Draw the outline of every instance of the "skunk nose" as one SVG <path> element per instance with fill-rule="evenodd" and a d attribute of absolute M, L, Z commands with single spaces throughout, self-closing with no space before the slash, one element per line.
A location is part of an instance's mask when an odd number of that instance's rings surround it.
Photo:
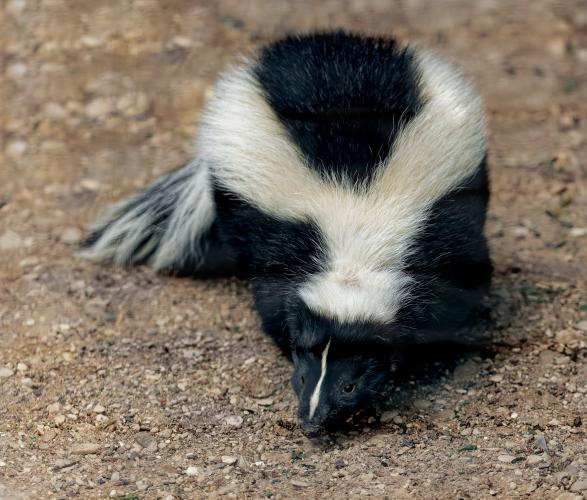
<path fill-rule="evenodd" d="M 309 438 L 314 438 L 318 437 L 322 434 L 323 430 L 321 426 L 314 422 L 309 421 L 305 420 L 300 420 L 300 425 L 303 433 Z"/>

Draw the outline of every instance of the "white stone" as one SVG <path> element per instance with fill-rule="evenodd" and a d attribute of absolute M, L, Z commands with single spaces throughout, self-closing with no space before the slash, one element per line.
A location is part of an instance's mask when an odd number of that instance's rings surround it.
<path fill-rule="evenodd" d="M 27 143 L 21 140 L 14 140 L 9 143 L 6 148 L 6 153 L 10 158 L 15 159 L 19 159 L 25 154 L 28 149 Z"/>
<path fill-rule="evenodd" d="M 587 228 L 582 228 L 576 227 L 570 229 L 570 235 L 574 237 L 582 237 L 587 236 Z"/>
<path fill-rule="evenodd" d="M 18 80 L 27 75 L 28 69 L 26 65 L 22 63 L 13 63 L 7 67 L 6 72 L 7 77 L 13 80 Z"/>
<path fill-rule="evenodd" d="M 189 476 L 196 476 L 198 473 L 198 468 L 194 466 L 191 466 L 186 469 L 185 474 Z"/>
<path fill-rule="evenodd" d="M 78 243 L 82 237 L 82 233 L 78 228 L 74 227 L 69 227 L 64 229 L 60 236 L 61 242 L 71 245 Z"/>
<path fill-rule="evenodd" d="M 230 426 L 237 428 L 241 427 L 243 423 L 243 418 L 239 416 L 232 415 L 225 418 L 225 422 Z"/>

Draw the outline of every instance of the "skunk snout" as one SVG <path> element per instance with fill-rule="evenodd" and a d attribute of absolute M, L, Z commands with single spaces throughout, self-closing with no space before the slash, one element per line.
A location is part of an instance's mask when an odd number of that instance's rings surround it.
<path fill-rule="evenodd" d="M 310 439 L 319 437 L 325 433 L 325 429 L 315 422 L 311 422 L 300 420 L 299 422 L 303 433 Z"/>

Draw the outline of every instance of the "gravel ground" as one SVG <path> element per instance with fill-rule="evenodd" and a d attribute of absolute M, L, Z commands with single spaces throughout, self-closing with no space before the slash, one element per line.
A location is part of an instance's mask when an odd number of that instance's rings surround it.
<path fill-rule="evenodd" d="M 4 0 L 0 6 L 0 425 L 0 498 L 63 498 L 184 499 L 214 496 L 246 498 L 332 497 L 447 498 L 585 498 L 587 494 L 587 5 L 586 1 L 343 0 L 311 1 L 77 0 Z M 332 26 L 389 34 L 435 48 L 465 67 L 487 101 L 493 198 L 487 231 L 496 264 L 490 349 L 414 373 L 395 389 L 381 420 L 365 419 L 352 431 L 319 445 L 305 439 L 295 424 L 295 397 L 289 385 L 289 366 L 260 331 L 246 284 L 236 280 L 194 281 L 164 277 L 143 269 L 111 269 L 82 262 L 72 252 L 99 210 L 188 159 L 201 105 L 218 71 L 241 53 L 287 31 Z"/>

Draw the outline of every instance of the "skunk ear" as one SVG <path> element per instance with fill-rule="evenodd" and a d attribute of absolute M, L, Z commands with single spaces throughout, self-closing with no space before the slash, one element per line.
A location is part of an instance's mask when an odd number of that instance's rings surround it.
<path fill-rule="evenodd" d="M 93 261 L 126 265 L 147 264 L 157 270 L 190 275 L 226 274 L 231 272 L 235 259 L 232 250 L 219 242 L 212 188 L 207 167 L 203 162 L 196 160 L 186 166 L 161 177 L 144 191 L 112 207 L 101 219 L 82 245 L 79 255 Z"/>

